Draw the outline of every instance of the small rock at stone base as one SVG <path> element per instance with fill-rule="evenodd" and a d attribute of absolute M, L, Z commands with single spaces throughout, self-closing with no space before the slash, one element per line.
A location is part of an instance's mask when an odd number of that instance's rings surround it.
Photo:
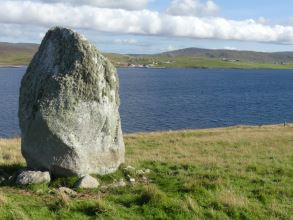
<path fill-rule="evenodd" d="M 142 181 L 144 182 L 148 182 L 148 178 L 146 176 L 142 176 Z"/>
<path fill-rule="evenodd" d="M 118 182 L 115 182 L 111 184 L 112 189 L 113 188 L 124 187 L 127 185 L 122 177 Z"/>
<path fill-rule="evenodd" d="M 136 173 L 137 175 L 142 176 L 143 176 L 145 172 L 142 170 L 137 170 Z"/>
<path fill-rule="evenodd" d="M 39 195 L 40 195 L 44 194 L 44 190 L 40 189 L 38 189 L 35 193 Z"/>
<path fill-rule="evenodd" d="M 98 188 L 100 184 L 97 179 L 96 179 L 93 177 L 89 175 L 87 175 L 83 177 L 77 182 L 76 187 L 78 188 L 85 189 L 89 189 Z"/>
<path fill-rule="evenodd" d="M 77 194 L 78 193 L 73 190 L 69 188 L 65 187 L 59 187 L 58 191 L 59 189 L 59 192 L 64 193 L 70 196 L 76 196 Z"/>
<path fill-rule="evenodd" d="M 146 174 L 148 174 L 152 171 L 149 169 L 145 169 L 144 172 Z"/>
<path fill-rule="evenodd" d="M 135 183 L 135 178 L 134 178 L 129 175 L 127 175 L 128 181 L 131 183 Z"/>
<path fill-rule="evenodd" d="M 128 171 L 134 171 L 135 169 L 135 168 L 129 165 L 130 166 L 128 166 L 125 168 L 124 169 Z"/>
<path fill-rule="evenodd" d="M 50 173 L 47 171 L 44 172 L 40 171 L 22 171 L 17 177 L 16 182 L 17 184 L 26 185 L 32 184 L 49 183 L 51 180 Z"/>

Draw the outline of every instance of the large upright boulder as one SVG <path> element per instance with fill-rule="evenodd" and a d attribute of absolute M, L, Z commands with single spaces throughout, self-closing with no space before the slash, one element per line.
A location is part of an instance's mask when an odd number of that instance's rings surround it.
<path fill-rule="evenodd" d="M 74 175 L 83 176 L 89 174 L 103 174 L 110 173 L 116 170 L 120 164 L 124 162 L 124 145 L 121 128 L 120 116 L 118 111 L 119 105 L 119 83 L 115 67 L 90 43 L 82 36 L 68 29 L 57 27 L 49 30 L 42 42 L 38 51 L 31 62 L 21 82 L 19 105 L 19 117 L 22 141 L 21 145 L 22 153 L 26 160 L 29 168 L 36 170 L 49 170 L 53 175 L 62 176 Z"/>

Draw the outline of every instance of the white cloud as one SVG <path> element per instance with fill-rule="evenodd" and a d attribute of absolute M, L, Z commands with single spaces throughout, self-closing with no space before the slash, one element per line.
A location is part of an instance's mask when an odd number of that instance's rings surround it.
<path fill-rule="evenodd" d="M 83 29 L 106 32 L 127 34 L 156 35 L 197 38 L 235 40 L 265 42 L 286 43 L 293 44 L 293 26 L 274 25 L 273 26 L 261 24 L 253 19 L 239 21 L 216 17 L 175 16 L 148 10 L 130 11 L 119 9 L 109 9 L 84 6 L 75 7 L 60 3 L 54 4 L 49 4 L 26 1 L 2 1 L 0 4 L 0 23 L 18 24 L 21 30 L 21 24 L 24 28 L 29 25 L 44 29 L 49 27 L 58 25 L 78 29 Z M 0 37 L 3 31 L 0 28 Z"/>
<path fill-rule="evenodd" d="M 137 45 L 140 43 L 135 39 L 115 39 L 114 42 L 115 44 L 128 45 Z"/>
<path fill-rule="evenodd" d="M 0 41 L 9 42 L 39 42 L 44 36 L 46 29 L 33 26 L 29 25 L 25 25 L 25 26 L 17 24 L 1 24 L 0 22 Z"/>
<path fill-rule="evenodd" d="M 42 3 L 61 3 L 69 5 L 79 6 L 84 5 L 92 6 L 102 8 L 114 8 L 118 9 L 135 10 L 145 9 L 149 0 L 138 0 L 132 1 L 134 0 L 30 0 L 30 1 Z M 18 0 L 9 0 L 12 1 L 20 1 Z"/>
<path fill-rule="evenodd" d="M 203 3 L 199 0 L 172 0 L 170 5 L 168 9 L 167 8 L 167 13 L 174 15 L 193 16 L 209 15 L 214 14 L 219 10 L 219 8 L 214 2 L 210 0 L 204 3 Z"/>
<path fill-rule="evenodd" d="M 289 20 L 289 24 L 293 25 L 293 17 L 290 17 Z"/>

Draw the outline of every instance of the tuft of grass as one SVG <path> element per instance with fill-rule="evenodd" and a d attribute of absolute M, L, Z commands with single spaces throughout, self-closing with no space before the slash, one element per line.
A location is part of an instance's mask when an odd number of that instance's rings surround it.
<path fill-rule="evenodd" d="M 50 210 L 55 212 L 60 210 L 63 209 L 69 209 L 70 207 L 70 199 L 68 195 L 67 195 L 63 192 L 57 191 L 57 200 L 53 202 L 53 203 L 49 205 Z"/>
<path fill-rule="evenodd" d="M 168 200 L 165 194 L 158 189 L 155 185 L 150 185 L 143 187 L 143 189 L 141 195 L 138 197 L 137 202 L 138 205 L 142 205 L 150 203 L 153 205 L 154 204 L 163 204 Z"/>
<path fill-rule="evenodd" d="M 201 213 L 201 212 L 200 208 L 195 199 L 191 198 L 190 196 L 186 196 L 185 200 L 183 204 L 184 206 L 185 204 L 186 209 L 187 209 L 194 213 L 195 214 L 200 215 Z"/>
<path fill-rule="evenodd" d="M 238 193 L 234 192 L 231 190 L 226 190 L 226 189 L 220 192 L 219 192 L 217 200 L 224 205 L 229 207 L 236 208 L 248 208 L 249 203 L 248 198 Z"/>
<path fill-rule="evenodd" d="M 11 214 L 13 218 L 13 219 L 22 220 L 30 220 L 30 219 L 21 208 L 17 207 L 10 209 Z"/>
<path fill-rule="evenodd" d="M 5 206 L 6 202 L 7 204 L 7 199 L 1 192 L 0 195 L 0 207 Z"/>
<path fill-rule="evenodd" d="M 103 200 L 100 198 L 95 201 L 94 211 L 96 215 L 109 213 L 109 212 L 113 211 L 113 209 L 111 205 L 107 202 Z"/>
<path fill-rule="evenodd" d="M 25 162 L 20 152 L 20 140 L 19 138 L 15 138 L 13 139 L 0 139 L 0 164 L 7 166 L 10 165 L 21 164 L 25 164 Z"/>

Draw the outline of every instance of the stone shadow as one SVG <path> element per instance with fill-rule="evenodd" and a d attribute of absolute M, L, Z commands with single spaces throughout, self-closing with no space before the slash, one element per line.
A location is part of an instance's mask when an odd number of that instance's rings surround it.
<path fill-rule="evenodd" d="M 15 180 L 20 171 L 26 168 L 27 167 L 23 164 L 12 164 L 10 165 L 0 165 L 0 187 L 15 185 Z"/>

